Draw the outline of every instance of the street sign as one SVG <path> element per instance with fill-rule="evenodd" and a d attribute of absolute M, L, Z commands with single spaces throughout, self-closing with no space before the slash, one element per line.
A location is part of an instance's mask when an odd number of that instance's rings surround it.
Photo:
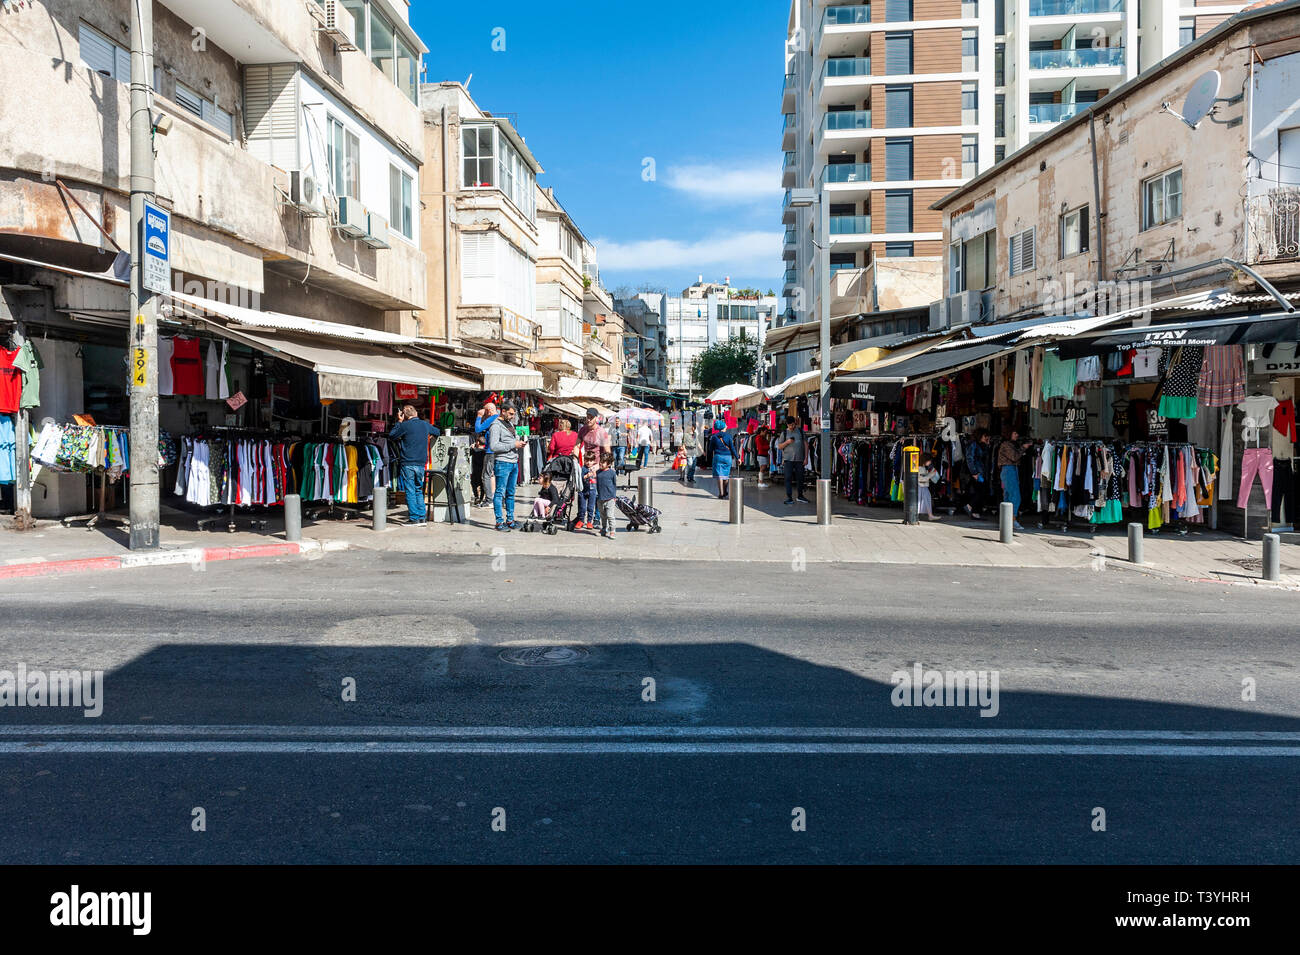
<path fill-rule="evenodd" d="M 170 216 L 168 212 L 146 201 L 143 223 L 142 262 L 144 289 L 161 295 L 170 291 Z"/>

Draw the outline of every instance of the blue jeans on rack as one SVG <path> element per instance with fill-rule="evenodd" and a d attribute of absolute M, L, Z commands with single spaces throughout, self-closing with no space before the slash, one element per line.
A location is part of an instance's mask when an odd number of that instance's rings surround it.
<path fill-rule="evenodd" d="M 427 520 L 427 511 L 424 494 L 425 468 L 423 464 L 402 464 L 400 474 L 408 510 L 409 521 L 413 523 L 421 523 Z"/>
<path fill-rule="evenodd" d="M 506 521 L 514 522 L 515 516 L 515 495 L 519 466 L 517 462 L 509 462 L 497 460 L 494 464 L 495 488 L 493 498 L 494 513 L 497 524 L 503 523 L 503 502 Z"/>
<path fill-rule="evenodd" d="M 1013 504 L 1014 519 L 1018 521 L 1018 516 L 1021 505 L 1021 495 L 1019 481 L 1019 467 L 1014 465 L 1004 465 L 1001 470 L 1001 478 L 1003 489 L 1003 500 Z"/>

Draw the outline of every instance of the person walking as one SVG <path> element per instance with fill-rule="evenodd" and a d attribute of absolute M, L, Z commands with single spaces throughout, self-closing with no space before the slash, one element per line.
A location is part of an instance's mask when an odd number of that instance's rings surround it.
<path fill-rule="evenodd" d="M 801 503 L 809 503 L 803 495 L 804 461 L 807 449 L 807 442 L 798 416 L 787 416 L 785 431 L 778 445 L 783 455 L 783 465 L 786 497 L 783 504 L 793 506 L 795 493 Z"/>
<path fill-rule="evenodd" d="M 653 431 L 647 423 L 642 422 L 637 429 L 636 436 L 639 457 L 638 468 L 644 468 L 648 465 L 654 440 Z"/>
<path fill-rule="evenodd" d="M 471 483 L 473 495 L 472 507 L 481 507 L 487 505 L 487 496 L 485 488 L 485 471 L 487 454 L 485 435 L 476 433 L 471 451 Z"/>
<path fill-rule="evenodd" d="M 683 447 L 685 454 L 685 464 L 682 470 L 681 480 L 683 484 L 694 485 L 697 460 L 700 454 L 700 440 L 694 425 L 688 425 L 683 432 Z"/>
<path fill-rule="evenodd" d="M 983 507 L 989 496 L 989 464 L 990 436 L 986 429 L 978 429 L 975 434 L 975 439 L 970 445 L 965 457 L 966 483 L 965 503 L 962 508 L 969 517 L 978 518 L 982 516 Z"/>
<path fill-rule="evenodd" d="M 1003 492 L 1002 501 L 1013 503 L 1013 521 L 1015 529 L 1024 530 L 1018 517 L 1022 501 L 1019 477 L 1020 464 L 1024 451 L 1017 431 L 1013 429 L 1008 438 L 999 445 L 996 454 L 996 462 L 1001 480 Z"/>
<path fill-rule="evenodd" d="M 475 435 L 482 438 L 484 445 L 484 450 L 480 475 L 480 481 L 483 487 L 482 506 L 486 506 L 488 500 L 494 496 L 494 465 L 493 456 L 487 446 L 488 440 L 488 432 L 493 424 L 499 417 L 499 411 L 495 402 L 488 400 L 477 414 L 474 426 Z"/>
<path fill-rule="evenodd" d="M 753 438 L 758 472 L 758 488 L 766 488 L 770 486 L 767 482 L 769 470 L 771 438 L 770 432 L 766 426 L 761 426 Z"/>
<path fill-rule="evenodd" d="M 430 438 L 440 436 L 441 430 L 420 419 L 417 411 L 411 404 L 401 407 L 398 417 L 399 421 L 389 434 L 390 438 L 397 443 L 400 465 L 399 472 L 408 510 L 408 525 L 413 526 L 427 526 L 427 511 L 425 499 L 425 478 Z"/>
<path fill-rule="evenodd" d="M 487 449 L 493 455 L 495 486 L 492 498 L 497 531 L 508 531 L 516 529 L 518 525 L 515 520 L 515 493 L 518 476 L 518 451 L 525 443 L 518 438 L 515 429 L 516 410 L 513 405 L 507 405 L 488 430 Z"/>
<path fill-rule="evenodd" d="M 586 529 L 594 529 L 598 506 L 597 483 L 600 455 L 589 459 L 584 452 L 581 459 L 579 474 L 577 518 L 573 528 L 574 532 Z"/>
<path fill-rule="evenodd" d="M 601 455 L 605 452 L 611 450 L 611 438 L 609 432 L 602 426 L 599 412 L 593 408 L 589 408 L 586 413 L 586 423 L 578 430 L 578 436 L 582 449 L 582 459 L 585 466 L 594 469 L 598 468 Z"/>
<path fill-rule="evenodd" d="M 934 458 L 932 454 L 926 454 L 918 469 L 918 514 L 926 516 L 930 520 L 938 520 L 933 511 L 933 504 L 931 490 L 931 485 L 938 482 L 941 478 L 938 470 L 934 465 Z"/>
<path fill-rule="evenodd" d="M 617 491 L 616 471 L 614 467 L 614 455 L 606 451 L 602 456 L 596 482 L 596 494 L 600 515 L 602 538 L 614 539 L 613 517 Z"/>
<path fill-rule="evenodd" d="M 718 499 L 727 499 L 729 496 L 727 484 L 736 455 L 734 445 L 725 428 L 725 423 L 719 418 L 715 423 L 715 428 L 710 438 L 710 448 L 712 456 L 712 471 L 718 483 Z"/>

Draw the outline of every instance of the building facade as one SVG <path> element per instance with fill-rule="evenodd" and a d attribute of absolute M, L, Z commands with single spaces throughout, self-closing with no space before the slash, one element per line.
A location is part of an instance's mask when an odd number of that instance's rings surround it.
<path fill-rule="evenodd" d="M 667 333 L 666 376 L 669 390 L 689 396 L 695 389 L 690 377 L 693 360 L 710 346 L 734 338 L 744 337 L 761 347 L 766 330 L 774 322 L 779 300 L 774 296 L 742 296 L 728 283 L 705 283 L 701 280 L 696 285 L 683 290 L 680 296 L 663 295 L 664 319 Z"/>

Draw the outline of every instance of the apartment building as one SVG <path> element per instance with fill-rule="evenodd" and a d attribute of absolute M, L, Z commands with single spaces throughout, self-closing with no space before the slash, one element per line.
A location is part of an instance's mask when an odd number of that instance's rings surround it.
<path fill-rule="evenodd" d="M 596 248 L 588 242 L 583 245 L 583 329 L 584 373 L 591 378 L 612 381 L 621 381 L 623 377 L 624 351 L 624 320 L 615 310 L 612 294 L 601 285 Z"/>
<path fill-rule="evenodd" d="M 789 190 L 811 188 L 828 205 L 831 272 L 866 268 L 874 258 L 933 256 L 943 253 L 940 222 L 931 205 L 947 192 L 980 173 L 1243 8 L 1239 5 L 1196 4 L 1190 0 L 881 0 L 875 3 L 842 4 L 820 0 L 793 0 L 788 17 L 782 102 L 783 186 Z M 798 207 L 787 190 L 783 205 L 784 323 L 806 321 L 819 315 L 819 265 L 813 252 L 820 206 Z"/>
<path fill-rule="evenodd" d="M 624 318 L 624 380 L 629 384 L 664 390 L 668 389 L 667 371 L 668 330 L 665 317 L 666 294 L 657 292 L 640 292 L 630 298 L 615 299 L 615 310 Z"/>
<path fill-rule="evenodd" d="M 413 334 L 427 295 L 417 187 L 425 154 L 416 80 L 425 46 L 410 27 L 406 0 L 362 0 L 330 4 L 299 0 L 154 0 L 151 84 L 157 204 L 171 214 L 170 267 L 175 298 L 162 315 L 167 321 L 197 314 L 216 321 L 242 306 L 244 319 L 275 311 L 282 327 L 306 328 L 313 319 L 347 327 L 372 340 Z M 129 248 L 130 0 L 47 0 L 5 8 L 0 36 L 0 72 L 10 93 L 0 114 L 0 277 L 9 307 L 40 340 L 46 372 L 38 414 L 65 421 L 88 409 L 110 424 L 123 419 L 126 399 L 125 352 L 129 315 L 126 283 L 112 270 L 119 250 Z M 203 420 L 221 422 L 229 409 L 199 398 L 161 403 L 162 429 L 180 432 Z M 47 475 L 33 507 L 65 514 L 61 491 L 84 498 L 84 482 L 76 475 Z M 239 367 L 240 386 L 266 382 L 254 362 Z"/>
<path fill-rule="evenodd" d="M 777 296 L 759 296 L 743 295 L 728 283 L 704 283 L 702 278 L 697 284 L 682 291 L 680 296 L 663 295 L 664 319 L 667 333 L 666 376 L 669 388 L 678 393 L 689 394 L 693 388 L 690 373 L 693 360 L 710 346 L 734 338 L 745 337 L 761 346 L 766 329 L 774 322 L 778 306 Z"/>

